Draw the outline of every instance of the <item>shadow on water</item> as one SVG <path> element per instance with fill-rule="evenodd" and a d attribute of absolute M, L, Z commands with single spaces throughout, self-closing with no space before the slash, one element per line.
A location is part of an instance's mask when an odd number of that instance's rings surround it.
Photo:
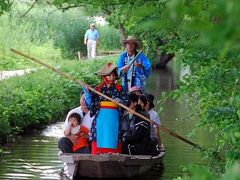
<path fill-rule="evenodd" d="M 47 128 L 39 135 L 25 136 L 16 140 L 7 150 L 0 154 L 0 179 L 66 179 L 60 173 L 63 166 L 62 162 L 58 158 L 58 151 L 57 144 L 58 138 L 62 136 L 61 122 L 52 125 Z M 163 132 L 161 132 L 162 141 L 166 148 L 166 154 L 164 158 L 164 167 L 160 170 L 152 171 L 142 177 L 132 178 L 133 179 L 143 180 L 147 179 L 153 180 L 162 179 L 160 180 L 171 179 L 182 175 L 181 166 L 193 163 L 201 164 L 203 163 L 200 158 L 200 154 L 190 146 Z M 177 104 L 174 100 L 169 100 L 164 104 L 165 108 L 164 114 L 160 114 L 161 122 L 163 126 L 186 138 L 188 134 L 192 129 L 195 123 L 188 120 L 182 120 L 183 115 L 187 112 L 187 106 L 183 104 Z M 176 88 L 176 82 L 179 78 L 178 73 L 173 73 L 172 69 L 163 69 L 156 71 L 154 71 L 148 82 L 147 91 L 153 93 L 157 102 L 162 92 L 166 91 L 169 92 Z M 206 133 L 204 131 L 199 132 L 198 136 L 190 140 L 201 143 L 209 141 Z M 88 178 L 80 178 L 83 179 L 90 179 Z M 158 107 L 155 108 L 157 111 Z"/>

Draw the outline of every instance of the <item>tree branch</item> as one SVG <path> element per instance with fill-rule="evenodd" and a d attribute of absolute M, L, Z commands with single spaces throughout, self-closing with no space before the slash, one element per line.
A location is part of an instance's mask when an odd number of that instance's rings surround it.
<path fill-rule="evenodd" d="M 35 0 L 31 6 L 21 17 L 22 18 L 24 18 L 30 11 L 34 6 L 38 0 Z"/>

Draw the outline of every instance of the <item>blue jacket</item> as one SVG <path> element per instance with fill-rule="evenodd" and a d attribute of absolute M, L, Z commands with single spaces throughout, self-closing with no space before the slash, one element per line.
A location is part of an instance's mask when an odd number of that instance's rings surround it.
<path fill-rule="evenodd" d="M 141 87 L 142 90 L 144 90 L 146 83 L 146 79 L 150 76 L 151 72 L 151 64 L 148 58 L 142 53 L 140 53 L 137 58 L 136 57 L 135 63 L 141 63 L 143 67 L 143 68 L 138 67 L 133 65 L 133 70 L 131 75 L 132 81 L 131 87 L 136 86 Z M 122 69 L 125 65 L 129 64 L 128 59 L 127 53 L 125 50 L 120 56 L 117 63 L 118 70 L 118 74 L 122 79 L 122 85 L 125 90 L 128 91 L 128 86 L 127 84 L 128 80 L 127 73 L 123 74 L 122 73 Z M 137 52 L 136 53 L 137 55 Z"/>

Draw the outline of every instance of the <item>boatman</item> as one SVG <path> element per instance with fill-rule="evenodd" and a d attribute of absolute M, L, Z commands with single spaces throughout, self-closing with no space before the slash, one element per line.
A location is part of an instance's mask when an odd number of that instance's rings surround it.
<path fill-rule="evenodd" d="M 146 84 L 146 79 L 150 76 L 151 72 L 151 64 L 149 60 L 142 52 L 136 50 L 142 48 L 142 44 L 141 41 L 130 35 L 127 39 L 122 41 L 123 44 L 126 49 L 120 56 L 117 63 L 118 70 L 118 74 L 122 79 L 122 85 L 125 90 L 128 91 L 133 87 L 139 87 L 144 93 L 144 89 Z"/>
<path fill-rule="evenodd" d="M 116 79 L 118 78 L 117 73 L 117 67 L 111 63 L 108 63 L 98 70 L 97 74 L 101 76 L 101 82 L 95 89 L 100 92 L 113 99 L 116 102 L 112 102 L 99 95 L 94 92 L 90 92 L 86 87 L 83 87 L 85 93 L 85 97 L 86 103 L 90 111 L 91 116 L 95 115 L 92 125 L 91 133 L 92 141 L 92 154 L 107 153 L 121 153 L 122 146 L 121 139 L 122 141 L 121 130 L 121 123 L 119 122 L 122 116 L 123 112 L 122 108 L 118 107 L 118 103 L 126 105 L 128 101 L 127 99 L 127 95 L 126 91 L 122 87 L 122 86 L 116 83 Z"/>

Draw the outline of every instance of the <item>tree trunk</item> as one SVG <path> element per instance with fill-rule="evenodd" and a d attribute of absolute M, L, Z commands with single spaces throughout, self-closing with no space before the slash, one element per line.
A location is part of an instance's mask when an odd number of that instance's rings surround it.
<path fill-rule="evenodd" d="M 126 35 L 125 28 L 121 22 L 119 25 L 118 31 L 119 30 L 120 37 L 120 41 L 125 40 L 126 39 Z"/>

